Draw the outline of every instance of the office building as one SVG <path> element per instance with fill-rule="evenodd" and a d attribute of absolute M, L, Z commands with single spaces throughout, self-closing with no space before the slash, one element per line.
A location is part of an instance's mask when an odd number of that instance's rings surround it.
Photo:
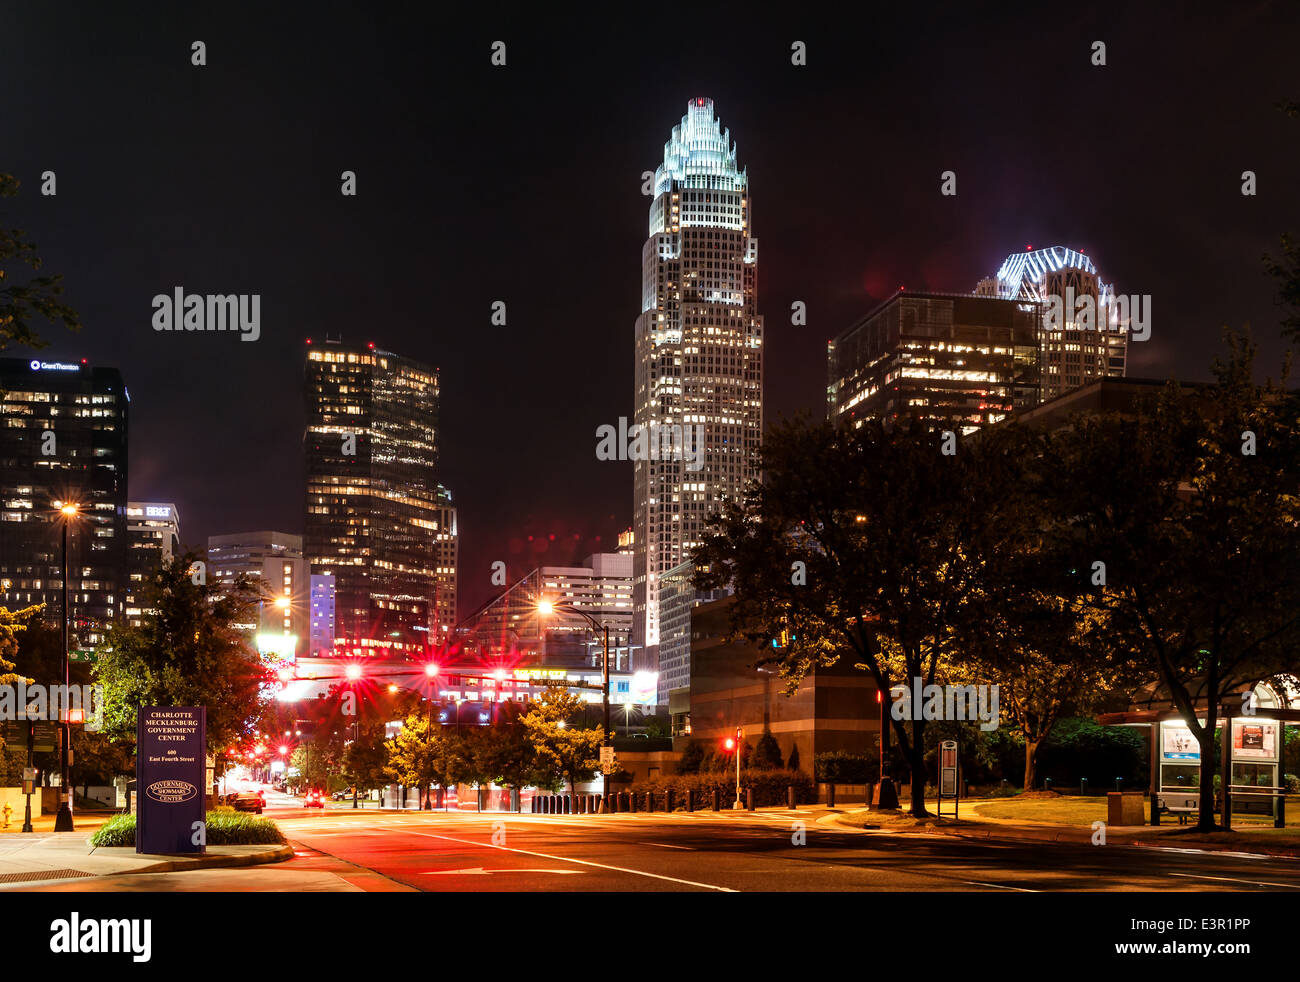
<path fill-rule="evenodd" d="M 336 641 L 335 592 L 335 579 L 332 573 L 327 572 L 322 574 L 310 574 L 309 630 L 308 654 L 314 657 L 331 657 Z"/>
<path fill-rule="evenodd" d="M 347 651 L 374 655 L 389 651 L 424 652 L 440 632 L 438 595 L 446 551 L 439 539 L 451 500 L 437 482 L 439 371 L 370 345 L 358 347 L 327 339 L 324 343 L 308 343 L 305 362 L 306 431 L 304 441 L 306 464 L 305 550 L 313 574 L 331 573 L 335 579 L 336 634 Z"/>
<path fill-rule="evenodd" d="M 647 238 L 643 247 L 641 312 L 635 323 L 634 423 L 644 440 L 639 451 L 635 440 L 628 455 L 634 458 L 634 644 L 645 646 L 640 656 L 647 670 L 656 668 L 660 635 L 660 584 L 662 575 L 690 558 L 691 549 L 700 544 L 706 519 L 727 501 L 739 498 L 747 481 L 757 476 L 755 455 L 762 435 L 763 323 L 756 306 L 758 243 L 752 232 L 752 205 L 747 172 L 738 165 L 736 147 L 714 113 L 712 99 L 695 98 L 672 131 L 654 175 Z"/>
<path fill-rule="evenodd" d="M 907 417 L 935 422 L 956 420 L 963 433 L 997 421 L 1039 402 L 1039 308 L 1036 303 L 999 297 L 905 292 L 900 290 L 828 344 L 828 418 L 855 427 L 868 417 L 892 420 Z"/>
<path fill-rule="evenodd" d="M 1062 246 L 1010 254 L 994 276 L 980 282 L 976 293 L 1037 304 L 1044 313 L 1040 331 L 1041 369 L 1040 401 L 1047 401 L 1099 379 L 1125 376 L 1129 329 L 1126 305 L 1116 305 L 1115 287 L 1102 281 L 1092 260 L 1085 254 Z M 1059 317 L 1050 313 L 1053 297 L 1059 305 Z M 1085 319 L 1080 310 L 1091 310 Z"/>
<path fill-rule="evenodd" d="M 127 622 L 133 627 L 139 627 L 145 614 L 155 613 L 151 608 L 146 607 L 142 592 L 153 574 L 159 567 L 179 556 L 181 551 L 178 508 L 172 503 L 150 502 L 129 502 L 127 509 L 128 554 L 125 611 Z"/>
<path fill-rule="evenodd" d="M 207 555 L 209 583 L 219 589 L 232 586 L 241 573 L 256 585 L 265 598 L 258 603 L 256 621 L 241 626 L 255 635 L 255 644 L 260 651 L 273 652 L 289 661 L 306 652 L 310 604 L 308 567 L 303 554 L 303 541 L 301 536 L 276 531 L 263 530 L 214 536 L 208 538 Z"/>
<path fill-rule="evenodd" d="M 0 358 L 0 605 L 13 609 L 44 603 L 43 620 L 57 628 L 63 617 L 63 522 L 68 528 L 70 644 L 76 650 L 91 650 L 102 642 L 105 629 L 124 614 L 128 557 L 127 442 L 129 395 L 118 369 L 92 366 L 85 362 Z M 77 513 L 69 519 L 60 509 L 74 505 Z"/>
<path fill-rule="evenodd" d="M 533 666 L 598 667 L 603 656 L 604 628 L 609 627 L 612 669 L 632 670 L 628 644 L 632 626 L 632 556 L 625 553 L 596 553 L 575 566 L 538 567 L 465 620 L 464 645 L 485 662 Z M 543 599 L 562 607 L 547 614 L 540 613 L 538 606 Z M 603 630 L 595 633 L 584 616 L 562 608 L 570 607 L 591 617 Z"/>
<path fill-rule="evenodd" d="M 444 646 L 450 641 L 457 621 L 458 534 L 455 508 L 450 491 L 441 484 L 437 486 L 438 509 L 437 528 L 435 535 L 435 571 L 434 618 L 436 629 L 435 641 Z"/>

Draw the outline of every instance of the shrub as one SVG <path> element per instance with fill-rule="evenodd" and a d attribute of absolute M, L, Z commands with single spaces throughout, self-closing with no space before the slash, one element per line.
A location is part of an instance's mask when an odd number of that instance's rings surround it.
<path fill-rule="evenodd" d="M 273 820 L 238 812 L 216 814 L 210 811 L 207 816 L 207 844 L 212 845 L 280 844 L 286 843 L 284 837 Z"/>
<path fill-rule="evenodd" d="M 706 752 L 704 744 L 700 740 L 692 739 L 687 743 L 677 764 L 676 770 L 679 775 L 699 773 L 705 760 Z"/>
<path fill-rule="evenodd" d="M 759 740 L 754 753 L 751 766 L 759 770 L 778 770 L 783 768 L 783 762 L 778 743 L 770 730 L 765 730 Z"/>
<path fill-rule="evenodd" d="M 285 839 L 273 820 L 228 810 L 224 811 L 208 811 L 206 818 L 207 845 L 285 844 Z M 91 844 L 96 847 L 135 846 L 136 818 L 135 814 L 122 814 L 115 816 L 99 828 L 91 837 Z"/>
<path fill-rule="evenodd" d="M 629 790 L 637 795 L 652 791 L 660 795 L 670 789 L 676 793 L 676 807 L 684 808 L 686 790 L 695 792 L 695 805 L 696 809 L 708 807 L 712 792 L 716 787 L 723 802 L 734 802 L 736 785 L 734 774 L 709 773 L 694 775 L 669 775 L 636 783 Z M 786 804 L 786 788 L 792 786 L 796 789 L 796 802 L 802 804 L 815 803 L 815 790 L 809 777 L 805 774 L 784 770 L 741 770 L 741 789 L 753 788 L 756 807 L 778 806 Z"/>
<path fill-rule="evenodd" d="M 91 838 L 91 845 L 98 847 L 125 846 L 135 846 L 135 816 L 131 814 L 119 814 L 110 819 L 94 832 Z"/>
<path fill-rule="evenodd" d="M 814 759 L 817 781 L 824 783 L 847 784 L 860 784 L 877 783 L 879 774 L 879 761 L 864 755 L 856 755 L 841 751 L 832 751 L 817 754 Z"/>
<path fill-rule="evenodd" d="M 1295 774 L 1286 774 L 1284 782 L 1289 794 L 1300 794 L 1300 777 Z"/>

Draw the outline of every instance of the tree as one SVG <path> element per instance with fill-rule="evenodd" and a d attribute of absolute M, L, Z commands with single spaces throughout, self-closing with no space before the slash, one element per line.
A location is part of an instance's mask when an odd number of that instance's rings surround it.
<path fill-rule="evenodd" d="M 0 685 L 15 686 L 22 682 L 28 682 L 27 677 L 15 672 L 16 665 L 13 659 L 18 657 L 21 636 L 28 630 L 28 623 L 41 609 L 42 605 L 35 605 L 15 611 L 0 607 Z M 0 733 L 0 750 L 6 745 Z"/>
<path fill-rule="evenodd" d="M 754 754 L 752 765 L 756 770 L 774 770 L 782 768 L 783 761 L 779 745 L 770 730 L 765 729 L 757 744 Z"/>
<path fill-rule="evenodd" d="M 393 740 L 388 756 L 387 773 L 391 779 L 408 787 L 418 787 L 423 796 L 438 777 L 434 759 L 444 741 L 441 737 L 442 726 L 430 720 L 427 712 L 415 710 L 405 718 L 401 729 Z"/>
<path fill-rule="evenodd" d="M 791 753 L 786 763 L 786 769 L 793 771 L 799 771 L 801 763 L 797 744 L 792 746 Z"/>
<path fill-rule="evenodd" d="M 694 553 L 694 585 L 703 589 L 733 585 L 732 635 L 747 638 L 793 687 L 811 671 L 846 656 L 871 674 L 881 692 L 916 678 L 932 685 L 941 666 L 963 655 L 952 640 L 965 619 L 972 618 L 986 556 L 1015 530 L 1017 474 L 1029 436 L 1017 427 L 999 427 L 958 443 L 917 423 L 868 420 L 856 428 L 797 420 L 772 427 L 761 452 L 762 482 L 751 483 L 742 502 L 733 502 L 708 522 L 702 546 Z M 924 719 L 892 720 L 891 728 L 910 765 L 913 815 L 925 815 Z"/>
<path fill-rule="evenodd" d="M 599 729 L 583 729 L 570 724 L 584 713 L 585 703 L 561 685 L 550 685 L 539 701 L 531 703 L 521 720 L 536 757 L 537 785 L 553 787 L 558 783 L 568 782 L 572 793 L 576 793 L 576 783 L 592 780 L 599 765 L 599 748 L 602 742 L 601 733 Z"/>
<path fill-rule="evenodd" d="M 92 675 L 105 686 L 105 731 L 112 736 L 134 738 L 138 706 L 145 705 L 205 706 L 208 747 L 211 752 L 237 741 L 264 711 L 267 672 L 238 624 L 255 619 L 257 593 L 244 577 L 221 593 L 205 583 L 196 583 L 190 572 L 199 555 L 189 552 L 164 563 L 146 581 L 143 606 L 156 612 L 145 615 L 139 628 L 120 623 L 113 626 L 94 666 Z"/>
<path fill-rule="evenodd" d="M 1295 341 L 1300 341 L 1300 245 L 1288 234 L 1283 234 L 1280 241 L 1282 253 L 1280 260 L 1265 254 L 1264 261 L 1266 272 L 1278 281 L 1278 304 L 1289 310 L 1281 324 L 1282 337 Z M 1277 108 L 1293 118 L 1300 118 L 1300 102 L 1283 102 Z"/>
<path fill-rule="evenodd" d="M 1200 829 L 1214 829 L 1215 732 L 1223 703 L 1237 704 L 1242 690 L 1294 670 L 1294 651 L 1300 635 L 1300 436 L 1295 398 L 1251 382 L 1254 349 L 1245 339 L 1229 336 L 1230 357 L 1215 366 L 1216 383 L 1194 395 L 1172 384 L 1134 419 L 1111 415 L 1082 419 L 1059 435 L 1055 462 L 1057 532 L 1066 548 L 1073 548 L 1080 570 L 1100 560 L 1106 568 L 1105 590 L 1078 592 L 1103 619 L 1114 643 L 1136 656 L 1161 683 L 1200 745 Z"/>
<path fill-rule="evenodd" d="M 80 783 L 83 787 L 83 797 L 88 796 L 88 785 L 93 782 L 111 782 L 116 775 L 127 772 L 131 769 L 131 755 L 121 746 L 113 742 L 106 734 L 87 730 L 81 726 L 75 726 L 71 728 L 72 738 L 71 745 L 73 750 L 72 785 Z"/>
<path fill-rule="evenodd" d="M 61 274 L 36 276 L 24 283 L 14 281 L 10 271 L 22 266 L 30 267 L 33 272 L 40 270 L 42 263 L 34 244 L 26 239 L 23 229 L 0 228 L 0 351 L 14 343 L 40 349 L 47 344 L 35 332 L 30 323 L 32 317 L 41 317 L 51 322 L 59 321 L 69 330 L 79 330 L 81 325 L 78 314 L 59 299 L 63 290 Z M 20 182 L 10 174 L 0 173 L 0 199 L 17 195 Z"/>
<path fill-rule="evenodd" d="M 680 775 L 700 773 L 706 754 L 704 743 L 696 739 L 691 739 L 685 746 L 676 765 L 676 771 Z"/>
<path fill-rule="evenodd" d="M 509 701 L 498 703 L 496 716 L 491 726 L 478 728 L 477 739 L 472 745 L 470 751 L 475 758 L 477 771 L 484 776 L 486 781 L 514 788 L 520 788 L 534 783 L 538 765 L 535 751 L 530 741 L 527 729 L 523 722 L 524 709 L 518 702 Z"/>
<path fill-rule="evenodd" d="M 377 738 L 373 733 L 363 732 L 361 739 L 351 742 L 348 746 L 343 759 L 344 774 L 352 785 L 359 791 L 367 791 L 383 787 L 389 782 L 389 743 L 381 737 Z"/>

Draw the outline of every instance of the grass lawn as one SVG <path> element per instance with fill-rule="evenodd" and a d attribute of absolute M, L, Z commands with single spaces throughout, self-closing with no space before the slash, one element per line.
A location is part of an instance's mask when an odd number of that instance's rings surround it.
<path fill-rule="evenodd" d="M 1108 815 L 1107 799 L 1103 796 L 1062 796 L 1043 798 L 1022 799 L 1017 797 L 988 799 L 963 803 L 967 807 L 973 807 L 978 817 L 1020 821 L 1048 822 L 1056 824 L 1090 826 L 1094 821 L 1107 821 Z M 1149 813 L 1149 799 L 1144 797 L 1144 814 Z"/>

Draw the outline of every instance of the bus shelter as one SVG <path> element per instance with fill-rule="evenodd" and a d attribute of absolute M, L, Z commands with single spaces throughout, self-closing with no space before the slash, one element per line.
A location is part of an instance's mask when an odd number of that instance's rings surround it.
<path fill-rule="evenodd" d="M 1286 767 L 1285 738 L 1287 724 L 1300 726 L 1300 710 L 1282 706 L 1285 701 L 1263 684 L 1257 687 L 1256 713 L 1243 713 L 1243 704 L 1220 705 L 1216 714 L 1220 744 L 1220 790 L 1216 796 L 1216 809 L 1224 826 L 1230 826 L 1233 814 L 1272 815 L 1276 827 L 1285 827 Z M 1201 751 L 1184 714 L 1175 708 L 1146 708 L 1098 715 L 1101 725 L 1124 725 L 1148 729 L 1151 789 L 1150 824 L 1159 825 L 1162 814 L 1185 816 L 1199 813 Z M 1204 725 L 1208 713 L 1202 707 L 1196 711 L 1197 724 Z"/>

